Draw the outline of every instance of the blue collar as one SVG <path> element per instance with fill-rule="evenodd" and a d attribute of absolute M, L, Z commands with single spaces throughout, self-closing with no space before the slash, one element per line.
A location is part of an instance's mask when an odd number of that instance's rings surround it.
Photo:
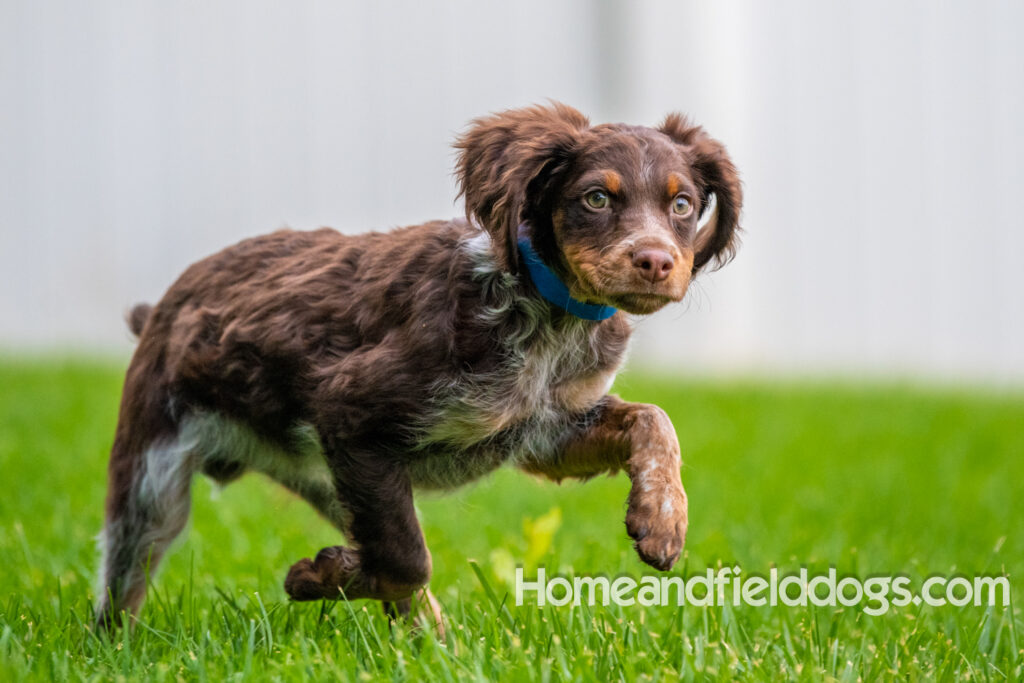
<path fill-rule="evenodd" d="M 533 283 L 543 298 L 558 307 L 579 318 L 594 321 L 606 320 L 616 313 L 617 309 L 611 306 L 585 303 L 572 297 L 567 287 L 558 277 L 541 259 L 532 246 L 530 239 L 521 230 L 518 241 L 519 253 L 525 263 Z"/>

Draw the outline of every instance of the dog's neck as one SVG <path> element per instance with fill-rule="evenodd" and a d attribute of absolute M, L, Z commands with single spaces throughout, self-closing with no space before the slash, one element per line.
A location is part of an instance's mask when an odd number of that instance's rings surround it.
<path fill-rule="evenodd" d="M 578 318 L 593 321 L 603 321 L 614 315 L 618 310 L 611 306 L 586 303 L 573 297 L 565 284 L 544 262 L 533 247 L 525 222 L 519 229 L 518 248 L 521 258 L 535 287 L 543 298 L 555 306 Z"/>

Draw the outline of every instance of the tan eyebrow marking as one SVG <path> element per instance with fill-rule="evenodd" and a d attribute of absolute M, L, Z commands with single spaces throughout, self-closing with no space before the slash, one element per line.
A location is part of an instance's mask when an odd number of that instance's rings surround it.
<path fill-rule="evenodd" d="M 682 182 L 680 178 L 677 174 L 671 173 L 668 178 L 667 183 L 668 195 L 673 198 L 680 190 Z"/>
<path fill-rule="evenodd" d="M 621 178 L 616 172 L 609 170 L 604 172 L 604 180 L 606 188 L 612 193 L 618 193 L 621 187 Z"/>

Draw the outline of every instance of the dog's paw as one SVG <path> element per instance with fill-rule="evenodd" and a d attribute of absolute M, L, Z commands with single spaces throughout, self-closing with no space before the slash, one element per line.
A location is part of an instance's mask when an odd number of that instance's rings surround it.
<path fill-rule="evenodd" d="M 667 571 L 676 563 L 682 551 L 688 526 L 687 500 L 681 484 L 674 486 L 668 486 L 645 490 L 636 486 L 631 491 L 626 519 L 627 534 L 635 541 L 635 548 L 641 560 L 660 571 Z"/>
<path fill-rule="evenodd" d="M 358 557 L 353 550 L 340 546 L 335 546 L 322 549 L 313 561 L 306 557 L 295 563 L 290 569 L 284 583 L 285 590 L 292 600 L 303 601 L 342 598 L 342 590 L 358 576 Z"/>
<path fill-rule="evenodd" d="M 284 583 L 284 587 L 286 592 L 292 600 L 299 601 L 321 600 L 331 597 L 325 588 L 321 574 L 315 568 L 312 560 L 304 558 L 294 564 L 290 568 Z M 339 592 L 336 587 L 332 590 L 336 598 Z"/>

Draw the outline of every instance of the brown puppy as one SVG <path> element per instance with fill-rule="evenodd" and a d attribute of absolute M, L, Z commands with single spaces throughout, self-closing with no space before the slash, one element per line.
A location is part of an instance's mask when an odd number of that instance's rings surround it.
<path fill-rule="evenodd" d="M 675 432 L 664 412 L 653 405 L 630 404 L 606 394 L 627 350 L 631 314 L 648 314 L 683 298 L 692 277 L 706 264 L 731 257 L 741 202 L 740 182 L 723 146 L 676 114 L 657 128 L 590 124 L 578 111 L 557 104 L 510 111 L 477 120 L 457 143 L 459 178 L 468 220 L 439 221 L 389 232 L 347 237 L 327 228 L 312 232 L 281 231 L 242 242 L 189 267 L 155 307 L 138 306 L 129 318 L 140 342 L 128 369 L 110 465 L 98 620 L 108 626 L 141 606 L 146 578 L 187 520 L 191 479 L 197 470 L 223 483 L 250 469 L 263 472 L 306 499 L 350 540 L 293 565 L 284 586 L 293 599 L 373 598 L 407 610 L 409 597 L 429 581 L 432 562 L 414 512 L 413 488 L 453 488 L 507 463 L 557 480 L 626 469 L 632 481 L 625 524 L 642 560 L 665 571 L 679 558 L 687 526 L 687 501 L 680 479 L 680 452 Z M 713 194 L 717 213 L 697 232 Z"/>

